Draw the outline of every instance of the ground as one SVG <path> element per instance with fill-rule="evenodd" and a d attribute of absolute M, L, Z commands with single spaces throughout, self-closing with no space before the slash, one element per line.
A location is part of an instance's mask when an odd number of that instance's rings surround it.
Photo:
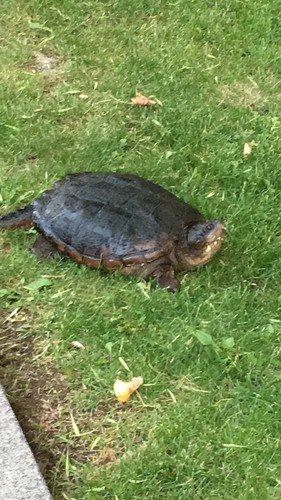
<path fill-rule="evenodd" d="M 0 213 L 24 206 L 66 173 L 86 170 L 134 172 L 158 183 L 201 210 L 207 217 L 223 219 L 228 233 L 220 254 L 206 267 L 181 277 L 182 289 L 173 296 L 153 284 L 81 267 L 59 256 L 53 261 L 37 261 L 30 250 L 35 238 L 34 230 L 0 232 L 1 325 L 0 338 L 0 377 L 55 499 L 135 499 L 276 499 L 281 497 L 280 434 L 280 295 L 280 150 L 280 40 L 279 5 L 277 1 L 188 2 L 179 0 L 170 3 L 159 0 L 121 1 L 27 0 L 3 0 L 0 9 L 1 62 L 0 109 Z M 142 375 L 145 383 L 125 406 L 119 404 L 113 394 L 113 381 Z M 154 108 L 131 107 L 131 100 L 138 91 L 158 102 Z M 243 156 L 244 143 L 251 145 L 251 155 Z M 77 350 L 71 342 L 78 341 L 86 348 Z"/>

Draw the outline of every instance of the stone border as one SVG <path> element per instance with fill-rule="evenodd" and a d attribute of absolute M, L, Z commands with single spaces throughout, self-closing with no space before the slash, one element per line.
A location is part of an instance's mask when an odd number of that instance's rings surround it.
<path fill-rule="evenodd" d="M 53 500 L 37 465 L 33 455 L 20 426 L 6 397 L 3 387 L 0 384 L 0 500 Z"/>

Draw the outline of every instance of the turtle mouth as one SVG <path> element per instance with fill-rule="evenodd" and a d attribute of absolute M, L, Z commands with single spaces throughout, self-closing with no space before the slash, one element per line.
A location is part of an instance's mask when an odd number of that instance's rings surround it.
<path fill-rule="evenodd" d="M 223 234 L 211 242 L 207 242 L 199 248 L 195 249 L 194 247 L 193 249 L 189 248 L 189 251 L 185 255 L 185 257 L 180 266 L 179 269 L 192 269 L 195 267 L 199 267 L 204 265 L 208 263 L 219 250 L 221 246 L 223 239 Z"/>
<path fill-rule="evenodd" d="M 211 254 L 218 249 L 221 245 L 223 238 L 222 236 L 219 236 L 217 239 L 211 242 L 206 244 L 205 250 L 207 254 Z"/>

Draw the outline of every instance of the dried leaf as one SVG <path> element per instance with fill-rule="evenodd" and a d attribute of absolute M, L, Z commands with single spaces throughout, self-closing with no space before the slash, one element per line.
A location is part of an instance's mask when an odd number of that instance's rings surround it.
<path fill-rule="evenodd" d="M 24 66 L 25 71 L 29 73 L 33 73 L 37 70 L 35 70 L 35 66 L 31 64 L 28 64 Z"/>
<path fill-rule="evenodd" d="M 117 398 L 120 402 L 125 403 L 130 397 L 143 383 L 143 378 L 141 377 L 135 377 L 130 380 L 131 381 L 125 382 L 120 380 L 116 380 L 114 384 L 114 392 Z"/>
<path fill-rule="evenodd" d="M 85 346 L 81 343 L 78 341 L 73 341 L 72 340 L 71 345 L 74 347 L 78 349 L 85 349 Z"/>
<path fill-rule="evenodd" d="M 243 156 L 246 157 L 251 154 L 252 150 L 252 148 L 250 144 L 246 143 L 244 145 L 243 152 Z"/>
<path fill-rule="evenodd" d="M 146 97 L 142 94 L 140 93 L 136 93 L 136 96 L 132 99 L 131 104 L 134 106 L 152 106 L 156 105 L 156 101 L 154 101 Z"/>

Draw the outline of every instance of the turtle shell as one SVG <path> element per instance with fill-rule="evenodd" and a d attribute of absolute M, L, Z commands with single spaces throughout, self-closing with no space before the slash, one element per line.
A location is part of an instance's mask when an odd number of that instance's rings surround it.
<path fill-rule="evenodd" d="M 60 251 L 65 253 L 78 262 L 82 262 L 91 267 L 104 267 L 109 269 L 135 263 L 152 261 L 164 254 L 167 245 L 172 246 L 179 238 L 183 228 L 195 222 L 199 222 L 205 220 L 199 212 L 160 186 L 132 174 L 112 173 L 87 173 L 69 174 L 56 184 L 53 189 L 43 193 L 33 204 L 33 218 L 36 228 L 56 245 Z"/>

